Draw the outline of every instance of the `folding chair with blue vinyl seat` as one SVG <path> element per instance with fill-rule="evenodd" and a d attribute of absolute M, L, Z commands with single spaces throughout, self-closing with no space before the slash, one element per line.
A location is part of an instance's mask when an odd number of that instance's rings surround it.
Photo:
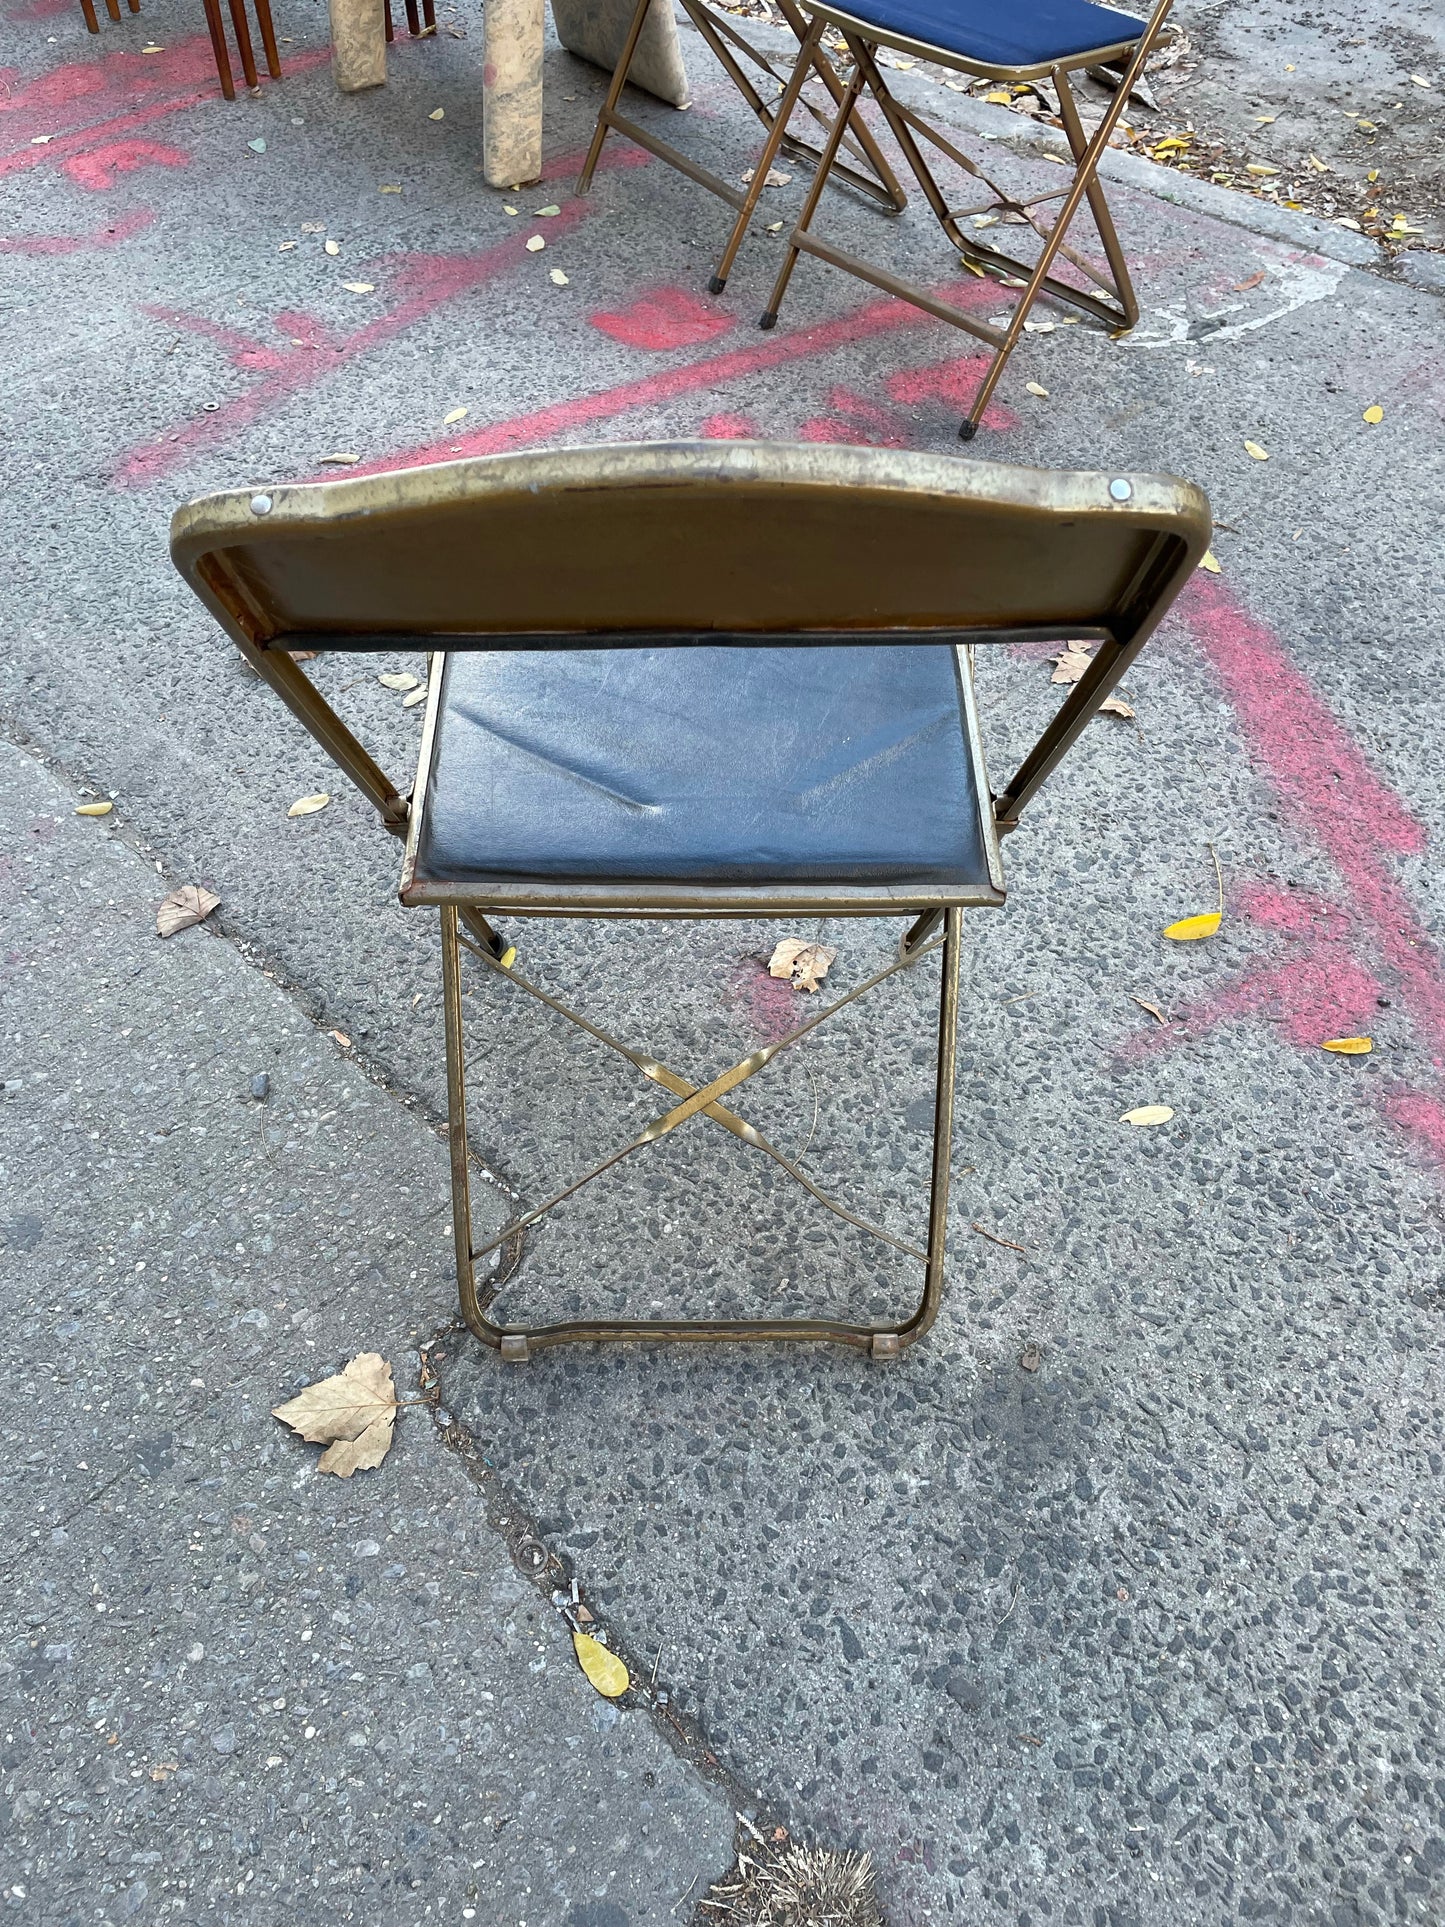
<path fill-rule="evenodd" d="M 793 230 L 761 326 L 774 326 L 800 251 L 814 255 L 968 332 L 995 349 L 959 434 L 971 440 L 1035 302 L 1044 293 L 1119 331 L 1134 326 L 1139 308 L 1098 172 L 1099 162 L 1165 24 L 1173 0 L 1158 0 L 1146 21 L 1087 0 L 1015 0 L 1002 8 L 991 0 L 866 0 L 843 8 L 834 0 L 808 0 L 809 21 L 796 64 L 805 69 L 829 29 L 840 33 L 854 64 L 819 165 Z M 865 91 L 875 100 L 947 239 L 966 264 L 1022 286 L 1007 326 L 985 321 L 928 289 L 816 237 L 812 223 L 835 156 Z M 1061 123 L 1073 158 L 1072 179 L 1057 189 L 1017 198 L 998 186 L 955 143 L 892 93 L 874 56 L 882 45 L 1000 84 L 1049 81 L 1057 92 Z M 1034 262 L 1019 260 L 959 225 L 968 218 L 990 223 L 1002 214 L 1033 227 L 1042 244 Z M 985 200 L 951 209 L 919 145 L 919 135 L 989 191 Z M 1091 67 L 1109 71 L 1118 83 L 1094 133 L 1087 135 L 1070 84 Z M 1086 201 L 1108 266 L 1100 268 L 1066 244 L 1069 229 Z M 1088 286 L 1066 281 L 1052 270 L 1061 255 Z M 1035 212 L 1060 202 L 1051 223 Z M 766 171 L 775 144 L 771 138 L 759 164 Z"/>
<path fill-rule="evenodd" d="M 590 448 L 483 458 L 353 480 L 212 495 L 177 511 L 171 534 L 175 563 L 235 643 L 406 844 L 401 901 L 440 910 L 456 1263 L 463 1314 L 475 1334 L 512 1360 L 559 1342 L 594 1339 L 830 1339 L 891 1357 L 930 1328 L 943 1288 L 962 912 L 1004 903 L 998 841 L 1134 659 L 1205 549 L 1211 523 L 1200 491 L 1171 477 L 1054 473 L 859 447 L 684 443 Z M 478 1264 L 603 1173 L 685 1126 L 721 1128 L 787 1172 L 820 1204 L 923 1265 L 917 1307 L 886 1323 L 816 1317 L 688 1320 L 591 1317 L 528 1325 L 492 1319 Z M 509 917 L 609 919 L 796 918 L 800 916 L 905 918 L 898 956 L 778 1040 L 695 1082 L 509 969 L 498 921 Z M 902 1240 L 831 1196 L 732 1106 L 748 1078 L 878 983 L 936 953 L 941 959 L 934 1131 L 926 1240 Z M 463 952 L 612 1049 L 669 1095 L 646 1129 L 479 1243 L 472 1226 L 461 981 Z M 435 651 L 417 778 L 409 794 L 392 782 L 307 678 L 291 652 L 419 647 Z M 1092 663 L 1003 790 L 990 795 L 973 696 L 973 645 L 1035 639 L 1098 641 Z"/>

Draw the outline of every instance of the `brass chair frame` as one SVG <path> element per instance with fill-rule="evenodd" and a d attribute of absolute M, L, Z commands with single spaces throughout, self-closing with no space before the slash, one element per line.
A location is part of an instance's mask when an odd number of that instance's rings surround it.
<path fill-rule="evenodd" d="M 906 197 L 862 115 L 850 107 L 829 150 L 787 132 L 794 112 L 800 107 L 825 129 L 832 128 L 826 112 L 802 91 L 811 73 L 819 79 L 837 108 L 844 98 L 844 86 L 818 36 L 811 36 L 798 0 L 776 0 L 779 11 L 801 46 L 808 39 L 809 58 L 796 60 L 787 75 L 779 72 L 768 55 L 745 37 L 729 16 L 712 10 L 704 0 L 681 0 L 685 13 L 767 133 L 766 160 L 755 166 L 745 192 L 618 111 L 620 102 L 653 0 L 637 0 L 624 45 L 598 116 L 591 144 L 577 183 L 578 194 L 588 193 L 608 132 L 617 131 L 735 208 L 738 214 L 708 287 L 711 294 L 722 292 L 778 153 L 805 165 L 819 166 L 830 151 L 834 174 L 893 213 L 905 208 Z M 778 92 L 770 102 L 760 92 L 738 56 L 775 82 Z M 846 147 L 854 161 L 837 158 Z"/>
<path fill-rule="evenodd" d="M 406 844 L 401 901 L 440 908 L 454 1237 L 462 1316 L 506 1360 L 524 1360 L 543 1347 L 578 1340 L 831 1340 L 891 1358 L 925 1334 L 943 1293 L 962 912 L 1005 901 L 997 844 L 1129 667 L 1206 548 L 1211 528 L 1207 501 L 1195 487 L 1168 477 L 1053 473 L 897 451 L 737 442 L 609 447 L 483 458 L 366 478 L 210 496 L 176 511 L 171 544 L 175 564 L 255 669 Z M 729 644 L 753 648 L 880 641 L 952 644 L 967 746 L 976 777 L 986 881 L 753 882 L 428 875 L 420 851 L 442 718 L 446 651 Z M 923 1263 L 923 1294 L 906 1320 L 869 1324 L 831 1319 L 567 1319 L 536 1327 L 494 1322 L 476 1267 L 603 1172 L 700 1116 L 767 1156 L 834 1214 Z M 795 916 L 800 913 L 910 919 L 895 960 L 773 1041 L 699 1085 L 602 1028 L 508 966 L 494 916 L 664 919 Z M 942 953 L 927 1242 L 906 1242 L 834 1200 L 725 1101 L 774 1058 L 893 974 Z M 626 1144 L 479 1245 L 473 1228 L 462 1015 L 462 950 L 634 1065 L 676 1101 Z M 409 794 L 393 783 L 301 669 L 292 651 L 389 649 L 425 646 L 435 651 L 416 783 Z M 971 681 L 974 645 L 1035 639 L 1097 641 L 1094 659 L 1003 790 L 989 794 Z"/>
<path fill-rule="evenodd" d="M 1139 306 L 1098 172 L 1099 163 L 1171 10 L 1173 0 L 1157 0 L 1137 38 L 1041 65 L 1008 67 L 973 62 L 926 42 L 889 32 L 828 0 L 813 8 L 795 66 L 805 70 L 829 27 L 840 31 L 853 63 L 819 164 L 793 228 L 761 326 L 774 327 L 799 254 L 805 251 L 977 337 L 995 350 L 960 429 L 960 439 L 971 441 L 1037 299 L 1045 293 L 1113 329 L 1127 331 L 1138 321 Z M 966 265 L 1024 284 L 1006 328 L 999 328 L 916 284 L 815 236 L 811 226 L 841 143 L 865 89 L 875 101 L 941 229 Z M 982 79 L 1011 85 L 1046 79 L 1054 86 L 1073 163 L 1071 180 L 1060 188 L 1019 200 L 997 185 L 971 157 L 892 93 L 874 57 L 881 44 Z M 1026 263 L 962 230 L 960 221 L 997 213 L 1011 214 L 1034 229 L 1042 244 L 1036 261 Z M 1098 65 L 1123 71 L 1095 134 L 1086 137 L 1070 77 Z M 988 199 L 951 209 L 919 144 L 920 136 L 988 190 Z M 1108 264 L 1105 272 L 1066 244 L 1069 227 L 1086 201 Z M 1080 289 L 1050 271 L 1061 254 L 1098 292 Z M 771 136 L 758 170 L 766 174 L 776 144 Z M 1061 202 L 1052 221 L 1046 224 L 1037 211 Z"/>

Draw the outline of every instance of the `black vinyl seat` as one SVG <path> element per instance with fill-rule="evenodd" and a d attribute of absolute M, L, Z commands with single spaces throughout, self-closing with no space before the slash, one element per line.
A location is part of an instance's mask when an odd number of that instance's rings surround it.
<path fill-rule="evenodd" d="M 866 644 L 753 648 L 710 645 L 475 652 L 448 655 L 416 858 L 417 882 L 469 884 L 488 877 L 608 880 L 671 878 L 734 884 L 819 880 L 990 886 L 979 799 L 987 790 L 966 730 L 955 650 L 946 644 Z"/>

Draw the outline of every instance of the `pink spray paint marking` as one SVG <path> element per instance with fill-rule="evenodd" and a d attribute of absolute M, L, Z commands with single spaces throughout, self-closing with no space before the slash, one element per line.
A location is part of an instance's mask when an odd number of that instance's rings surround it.
<path fill-rule="evenodd" d="M 842 385 L 835 385 L 828 393 L 827 406 L 837 412 L 831 415 L 811 418 L 800 424 L 797 433 L 799 441 L 901 448 L 910 446 L 913 438 L 906 422 L 895 412 Z"/>
<path fill-rule="evenodd" d="M 686 346 L 700 346 L 737 327 L 737 317 L 679 287 L 660 287 L 644 294 L 627 308 L 614 312 L 597 311 L 589 317 L 593 327 L 625 345 L 652 352 L 663 352 Z"/>
<path fill-rule="evenodd" d="M 699 434 L 703 439 L 755 439 L 759 437 L 759 429 L 754 419 L 744 414 L 721 412 L 706 417 L 700 427 Z"/>
<path fill-rule="evenodd" d="M 107 191 L 115 186 L 117 176 L 151 166 L 173 169 L 188 165 L 191 157 L 187 150 L 149 140 L 135 138 L 103 144 L 87 151 L 70 155 L 61 162 L 62 171 L 79 185 L 91 191 Z"/>
<path fill-rule="evenodd" d="M 529 447 L 641 408 L 651 408 L 701 390 L 706 392 L 775 368 L 815 359 L 871 339 L 935 324 L 932 317 L 900 301 L 889 299 L 868 305 L 811 328 L 767 335 L 750 345 L 487 425 L 441 443 L 425 443 L 352 470 L 352 474 L 382 473 L 399 468 Z"/>
<path fill-rule="evenodd" d="M 194 416 L 162 438 L 128 451 L 117 464 L 116 479 L 122 486 L 142 486 L 161 478 L 198 451 L 218 445 L 339 367 L 379 347 L 446 305 L 531 260 L 520 230 L 496 246 L 468 255 L 390 255 L 369 265 L 367 271 L 402 297 L 393 308 L 350 334 L 335 336 L 315 318 L 285 310 L 273 318 L 283 341 L 267 343 L 205 318 L 158 305 L 145 311 L 170 325 L 214 339 L 229 352 L 234 365 L 261 376 L 254 388 L 210 413 Z M 592 202 L 577 197 L 549 222 L 549 235 L 555 239 L 582 223 L 592 211 Z M 560 156 L 542 176 L 574 170 L 580 157 Z M 611 165 L 641 164 L 621 149 Z"/>
<path fill-rule="evenodd" d="M 1272 634 L 1235 604 L 1224 585 L 1195 577 L 1178 608 L 1235 712 L 1251 762 L 1276 794 L 1284 821 L 1301 842 L 1315 845 L 1341 878 L 1337 901 L 1255 884 L 1242 892 L 1241 904 L 1250 922 L 1275 930 L 1285 940 L 1282 953 L 1246 969 L 1233 983 L 1183 1013 L 1178 1032 L 1135 1039 L 1130 1053 L 1147 1054 L 1222 1022 L 1257 1013 L 1276 1019 L 1295 1046 L 1315 1051 L 1327 1037 L 1363 1031 L 1378 997 L 1386 992 L 1405 1009 L 1436 1070 L 1445 1069 L 1445 975 L 1440 954 L 1393 872 L 1392 857 L 1419 854 L 1428 846 L 1427 830 L 1376 772 Z M 1384 1114 L 1445 1167 L 1445 1106 L 1430 1092 L 1397 1088 L 1379 1098 Z"/>
<path fill-rule="evenodd" d="M 208 36 L 199 34 L 151 57 L 112 50 L 93 60 L 64 64 L 0 96 L 0 177 L 69 158 L 119 140 L 203 102 L 222 99 Z M 301 73 L 329 61 L 329 48 L 287 54 L 287 74 Z"/>
<path fill-rule="evenodd" d="M 950 359 L 923 368 L 894 374 L 884 385 L 890 400 L 906 405 L 940 401 L 959 414 L 967 412 L 991 363 L 989 355 L 970 355 Z M 1018 427 L 1018 417 L 1010 408 L 991 400 L 982 418 L 982 426 L 993 431 Z"/>
<path fill-rule="evenodd" d="M 38 257 L 67 255 L 79 252 L 102 250 L 119 245 L 152 226 L 155 218 L 152 209 L 135 209 L 108 226 L 81 235 L 0 237 L 0 253 Z"/>

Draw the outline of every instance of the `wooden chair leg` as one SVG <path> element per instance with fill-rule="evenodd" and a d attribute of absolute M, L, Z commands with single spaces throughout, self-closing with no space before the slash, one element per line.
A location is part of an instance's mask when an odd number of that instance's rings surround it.
<path fill-rule="evenodd" d="M 425 29 L 434 31 L 436 26 L 435 5 L 435 0 L 422 0 L 422 16 Z"/>
<path fill-rule="evenodd" d="M 270 0 L 256 0 L 257 17 L 268 71 L 270 78 L 280 80 L 282 73 L 270 4 Z"/>
<path fill-rule="evenodd" d="M 391 4 L 391 0 L 384 0 L 385 32 L 385 39 L 387 43 L 393 43 L 395 35 Z"/>
<path fill-rule="evenodd" d="M 218 75 L 224 98 L 229 101 L 235 101 L 235 86 L 220 8 L 220 0 L 204 0 L 204 9 Z"/>
<path fill-rule="evenodd" d="M 99 34 L 99 23 L 95 11 L 94 0 L 81 0 L 82 11 L 88 31 L 93 34 Z"/>
<path fill-rule="evenodd" d="M 248 88 L 255 89 L 259 84 L 245 8 L 245 0 L 229 0 L 230 11 L 245 82 Z"/>
<path fill-rule="evenodd" d="M 414 37 L 420 35 L 421 25 L 417 0 L 405 0 L 408 26 L 409 33 Z"/>
<path fill-rule="evenodd" d="M 121 19 L 119 0 L 106 0 L 107 11 L 111 20 L 118 23 Z"/>

